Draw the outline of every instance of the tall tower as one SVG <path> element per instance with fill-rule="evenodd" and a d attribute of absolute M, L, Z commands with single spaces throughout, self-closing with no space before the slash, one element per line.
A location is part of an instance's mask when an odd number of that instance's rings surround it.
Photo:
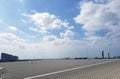
<path fill-rule="evenodd" d="M 110 59 L 110 53 L 108 51 L 108 59 Z"/>
<path fill-rule="evenodd" d="M 104 50 L 102 50 L 102 57 L 104 60 Z"/>

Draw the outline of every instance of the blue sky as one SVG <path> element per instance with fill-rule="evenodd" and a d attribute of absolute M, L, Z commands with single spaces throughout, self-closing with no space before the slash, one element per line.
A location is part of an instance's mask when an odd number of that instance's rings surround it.
<path fill-rule="evenodd" d="M 119 6 L 120 8 L 119 0 L 100 0 L 102 1 L 96 0 L 51 0 L 53 1 L 47 0 L 0 0 L 0 52 L 5 52 L 11 54 L 16 55 L 20 57 L 20 59 L 35 58 L 51 58 L 72 57 L 85 57 L 87 56 L 92 57 L 101 56 L 101 51 L 104 50 L 107 57 L 107 53 L 110 52 L 112 56 L 120 55 L 119 53 L 120 51 L 119 47 L 120 47 L 119 41 L 120 39 L 120 16 L 119 11 L 120 13 Z"/>

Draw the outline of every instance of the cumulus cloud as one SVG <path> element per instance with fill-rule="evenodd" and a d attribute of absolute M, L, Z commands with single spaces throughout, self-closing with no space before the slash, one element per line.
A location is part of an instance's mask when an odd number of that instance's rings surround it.
<path fill-rule="evenodd" d="M 23 19 L 20 21 L 26 24 L 29 23 L 25 20 Z"/>
<path fill-rule="evenodd" d="M 1 44 L 14 44 L 12 45 L 21 44 L 25 42 L 23 41 L 25 40 L 21 39 L 15 35 L 11 33 L 0 33 L 0 40 Z"/>
<path fill-rule="evenodd" d="M 85 31 L 85 35 L 88 40 L 92 40 L 94 41 L 99 40 L 99 42 L 101 38 L 102 41 L 105 41 L 105 38 L 107 41 L 109 37 L 111 41 L 114 40 L 114 41 L 118 39 L 120 39 L 120 13 L 119 15 L 120 9 L 117 7 L 120 7 L 120 0 L 107 0 L 106 3 L 98 3 L 93 0 L 91 0 L 89 1 L 80 3 L 80 11 L 79 15 L 77 15 L 74 19 L 76 23 L 84 25 L 82 27 Z M 102 32 L 99 34 L 103 34 L 100 36 L 98 35 L 99 31 Z M 103 33 L 103 30 L 107 32 Z"/>
<path fill-rule="evenodd" d="M 65 30 L 65 32 L 61 32 L 60 35 L 60 37 L 58 37 L 55 35 L 48 35 L 43 37 L 43 41 L 51 43 L 55 45 L 62 45 L 69 44 L 72 39 L 74 35 L 74 34 L 75 33 L 70 30 Z"/>
<path fill-rule="evenodd" d="M 33 31 L 38 32 L 38 29 L 31 27 L 29 27 L 29 30 Z"/>
<path fill-rule="evenodd" d="M 74 40 L 70 39 L 71 35 L 72 37 L 74 33 L 71 32 L 73 31 L 67 30 L 66 31 L 62 33 L 60 37 L 54 36 L 56 35 L 51 35 L 45 36 L 43 37 L 43 41 L 33 43 L 29 43 L 25 41 L 26 40 L 19 38 L 21 37 L 14 35 L 16 34 L 8 33 L 0 33 L 0 51 L 2 52 L 6 51 L 4 52 L 11 53 L 17 55 L 22 59 L 31 58 L 53 58 L 69 56 L 72 57 L 81 57 L 86 56 L 86 48 L 89 48 L 90 46 L 89 44 L 88 46 L 88 41 L 82 40 Z M 96 49 L 96 48 L 97 47 L 93 48 Z M 89 47 L 86 47 L 87 46 Z"/>
<path fill-rule="evenodd" d="M 35 12 L 35 13 L 30 15 L 26 14 L 22 14 L 22 15 L 27 17 L 30 18 L 31 21 L 34 22 L 35 26 L 36 24 L 35 28 L 33 25 L 33 27 L 29 27 L 29 30 L 36 32 L 45 33 L 49 34 L 45 36 L 44 36 L 42 41 L 43 41 L 54 44 L 55 45 L 60 45 L 65 44 L 74 37 L 74 35 L 75 33 L 71 30 L 75 27 L 71 26 L 70 26 L 69 22 L 67 20 L 63 20 L 59 19 L 56 15 L 48 13 L 48 12 L 39 13 Z M 59 32 L 59 36 L 61 37 L 59 37 L 55 35 L 48 31 L 50 30 L 54 31 L 55 30 L 59 30 L 61 29 L 64 28 L 64 32 Z"/>
<path fill-rule="evenodd" d="M 24 32 L 20 30 L 16 27 L 14 26 L 9 26 L 9 28 L 8 29 L 12 31 L 16 31 L 22 33 Z"/>
<path fill-rule="evenodd" d="M 36 32 L 40 32 L 42 34 L 47 34 L 47 35 L 43 37 L 43 41 L 45 41 L 56 45 L 63 44 L 67 44 L 64 42 L 68 42 L 67 41 L 72 39 L 74 36 L 74 32 L 71 30 L 75 27 L 71 26 L 70 26 L 69 22 L 66 20 L 62 20 L 57 16 L 53 14 L 51 14 L 47 12 L 40 13 L 36 12 L 33 12 L 35 13 L 30 15 L 28 14 L 21 14 L 24 16 L 28 17 L 32 22 L 33 23 L 34 21 L 35 26 L 31 26 L 30 25 L 29 30 Z M 51 31 L 58 30 L 61 32 L 58 33 L 60 37 L 58 38 L 59 37 L 50 32 L 51 29 Z M 59 30 L 62 29 L 64 28 L 64 32 L 63 32 Z"/>
<path fill-rule="evenodd" d="M 10 25 L 9 30 L 17 31 L 19 29 L 15 28 L 17 27 L 11 26 Z"/>
<path fill-rule="evenodd" d="M 65 20 L 66 21 L 64 21 L 60 19 L 56 16 L 53 14 L 51 14 L 47 12 L 39 13 L 35 12 L 35 13 L 31 15 L 23 14 L 21 15 L 29 17 L 31 20 L 32 21 L 37 25 L 37 27 L 33 27 L 32 26 L 32 30 L 30 26 L 30 30 L 36 31 L 43 33 L 47 33 L 49 31 L 47 30 L 61 29 L 63 27 L 67 28 L 68 29 L 73 29 L 74 27 L 69 25 L 69 22 Z M 38 30 L 35 30 L 36 29 Z M 34 30 L 33 29 L 34 28 Z"/>
<path fill-rule="evenodd" d="M 53 41 L 57 39 L 57 36 L 53 35 L 50 35 L 43 37 L 43 40 L 46 41 Z"/>
<path fill-rule="evenodd" d="M 14 34 L 10 33 L 0 33 L 0 52 L 4 52 L 5 50 L 5 52 L 14 54 L 19 56 L 21 59 L 26 58 L 51 58 L 69 56 L 67 55 L 71 56 L 73 55 L 72 53 L 76 50 L 80 51 L 79 52 L 84 50 L 82 49 L 84 49 L 86 48 L 82 46 L 88 42 L 76 40 L 72 41 L 74 40 L 69 40 L 69 41 L 64 38 L 58 38 L 57 36 L 53 35 L 45 36 L 43 39 L 43 41 L 35 43 L 28 43 L 23 39 L 22 39 Z M 75 52 L 74 54 L 76 54 Z M 69 34 L 68 35 L 69 37 Z M 69 55 L 70 54 L 72 55 Z"/>
<path fill-rule="evenodd" d="M 70 30 L 66 30 L 65 32 L 61 33 L 60 32 L 61 37 L 70 39 L 71 38 L 73 37 L 75 33 L 74 32 Z"/>

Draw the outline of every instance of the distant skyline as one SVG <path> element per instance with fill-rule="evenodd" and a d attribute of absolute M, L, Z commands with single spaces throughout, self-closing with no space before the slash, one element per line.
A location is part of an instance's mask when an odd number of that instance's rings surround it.
<path fill-rule="evenodd" d="M 103 49 L 106 57 L 108 56 L 108 52 L 109 52 L 111 56 L 120 56 L 120 8 L 119 10 L 120 4 L 120 0 L 0 0 L 0 53 L 4 52 L 10 54 L 19 56 L 20 59 L 41 58 L 54 58 L 73 57 L 71 58 L 78 57 L 101 57 L 101 53 Z"/>

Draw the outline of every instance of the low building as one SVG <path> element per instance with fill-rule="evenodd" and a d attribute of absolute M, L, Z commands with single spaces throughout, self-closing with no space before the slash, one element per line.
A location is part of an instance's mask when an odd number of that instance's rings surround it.
<path fill-rule="evenodd" d="M 3 53 L 1 53 L 1 61 L 6 61 L 4 62 L 11 61 L 17 61 L 18 60 L 18 56 L 14 56 L 9 54 Z"/>

